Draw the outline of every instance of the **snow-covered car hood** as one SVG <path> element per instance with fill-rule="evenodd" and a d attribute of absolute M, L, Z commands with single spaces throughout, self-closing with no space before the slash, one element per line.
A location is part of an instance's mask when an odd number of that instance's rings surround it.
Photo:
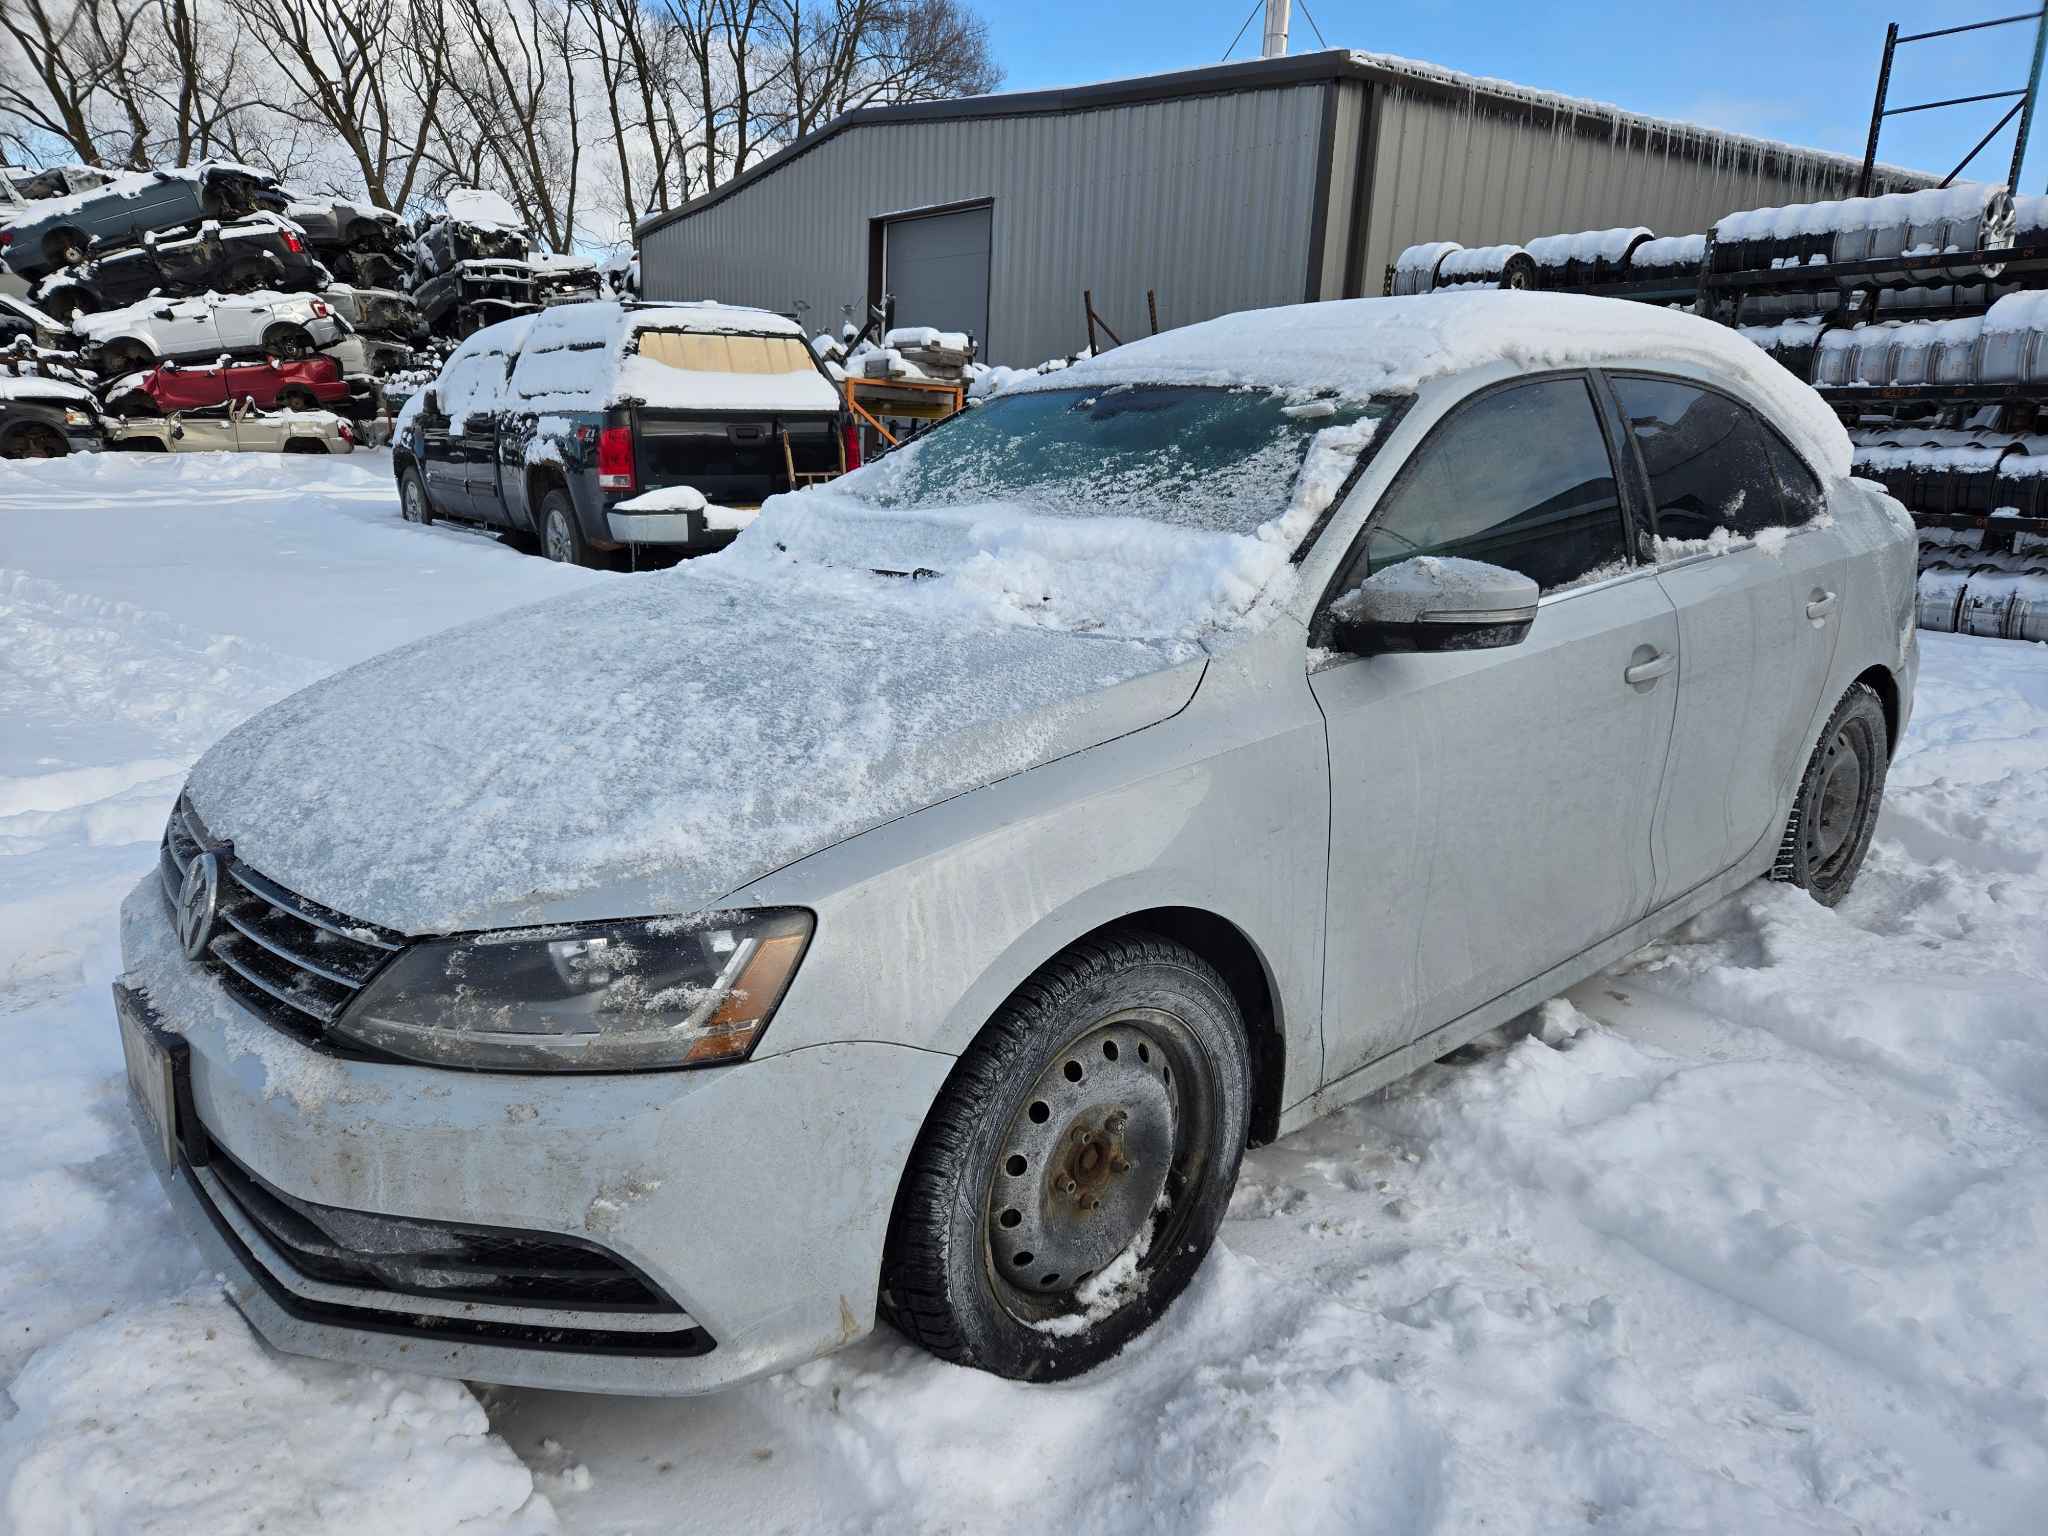
<path fill-rule="evenodd" d="M 665 573 L 607 580 L 572 596 L 500 615 L 395 651 L 316 684 L 247 721 L 205 755 L 189 779 L 192 801 L 209 830 L 256 870 L 347 915 L 417 935 L 557 919 L 695 911 L 810 852 L 953 795 L 1169 717 L 1189 701 L 1205 655 L 1191 642 L 1074 633 L 1008 617 L 950 580 L 916 580 L 799 562 L 763 534 L 768 516 L 728 552 Z"/>

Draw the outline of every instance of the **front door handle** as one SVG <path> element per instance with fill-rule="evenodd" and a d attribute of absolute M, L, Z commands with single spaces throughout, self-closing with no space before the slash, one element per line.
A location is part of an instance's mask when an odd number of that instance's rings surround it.
<path fill-rule="evenodd" d="M 1806 616 L 1811 620 L 1818 622 L 1823 620 L 1837 607 L 1838 593 L 1817 588 L 1815 594 L 1805 605 Z"/>
<path fill-rule="evenodd" d="M 1627 684 L 1638 687 L 1647 686 L 1673 670 L 1676 664 L 1675 654 L 1667 651 L 1656 651 L 1647 658 L 1624 668 L 1624 679 Z"/>

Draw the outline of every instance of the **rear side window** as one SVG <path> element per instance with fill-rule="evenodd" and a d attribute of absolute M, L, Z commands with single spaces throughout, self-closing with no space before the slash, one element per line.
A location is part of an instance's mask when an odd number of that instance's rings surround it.
<path fill-rule="evenodd" d="M 1678 380 L 1616 375 L 1610 380 L 1638 449 L 1650 484 L 1661 558 L 1690 551 L 1671 547 L 1709 539 L 1718 531 L 1746 538 L 1764 529 L 1807 520 L 1810 514 L 1787 517 L 1771 455 L 1772 444 L 1789 453 L 1749 410 L 1725 396 Z"/>
<path fill-rule="evenodd" d="M 1807 465 L 1776 432 L 1766 428 L 1763 433 L 1765 447 L 1779 482 L 1787 524 L 1803 524 L 1820 515 L 1825 509 L 1825 494 L 1819 480 Z"/>
<path fill-rule="evenodd" d="M 1369 572 L 1418 555 L 1454 555 L 1525 573 L 1547 592 L 1617 573 L 1627 565 L 1625 533 L 1614 470 L 1587 385 L 1581 377 L 1566 377 L 1501 388 L 1461 407 L 1422 444 L 1374 516 L 1365 547 Z"/>

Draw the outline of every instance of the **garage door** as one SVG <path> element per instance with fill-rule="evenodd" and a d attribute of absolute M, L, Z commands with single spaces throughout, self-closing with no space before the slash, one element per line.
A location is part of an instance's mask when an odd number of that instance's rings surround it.
<path fill-rule="evenodd" d="M 895 297 L 898 325 L 923 325 L 972 333 L 986 356 L 992 208 L 985 206 L 961 211 L 893 220 L 885 225 L 883 287 Z"/>

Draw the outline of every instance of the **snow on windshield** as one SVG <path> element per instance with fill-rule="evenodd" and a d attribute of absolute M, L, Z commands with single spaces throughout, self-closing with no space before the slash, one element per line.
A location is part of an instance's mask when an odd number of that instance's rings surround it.
<path fill-rule="evenodd" d="M 1391 405 L 1341 407 L 1325 399 L 1294 403 L 1271 391 L 1172 388 L 1130 390 L 1131 410 L 1110 409 L 1088 390 L 1001 396 L 934 434 L 828 486 L 770 499 L 754 526 L 717 560 L 787 582 L 797 566 L 895 574 L 937 584 L 996 620 L 1079 633 L 1180 640 L 1258 627 L 1291 589 L 1293 556 L 1335 499 Z"/>
<path fill-rule="evenodd" d="M 1330 400 L 1295 402 L 1271 390 L 1125 384 L 1103 389 L 1080 387 L 1000 395 L 936 433 L 880 460 L 871 471 L 848 482 L 849 491 L 881 507 L 923 508 L 1003 501 L 1049 516 L 1095 518 L 1113 514 L 1199 531 L 1251 534 L 1283 510 L 1312 439 L 1323 428 L 1383 417 L 1389 406 L 1340 405 Z"/>

